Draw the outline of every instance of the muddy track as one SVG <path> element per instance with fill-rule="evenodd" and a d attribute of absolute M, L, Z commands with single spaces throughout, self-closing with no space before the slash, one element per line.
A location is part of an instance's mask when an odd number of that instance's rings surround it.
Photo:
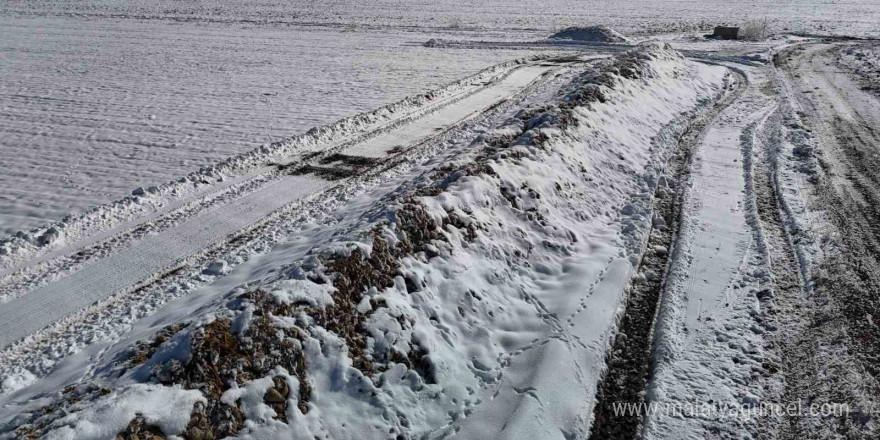
<path fill-rule="evenodd" d="M 618 334 L 606 360 L 607 371 L 598 389 L 593 424 L 589 438 L 630 440 L 641 437 L 641 427 L 644 414 L 622 414 L 614 411 L 615 403 L 643 403 L 645 391 L 651 368 L 650 353 L 654 324 L 661 295 L 666 287 L 670 256 L 680 227 L 685 189 L 691 164 L 693 152 L 716 117 L 726 108 L 738 99 L 748 86 L 746 77 L 736 72 L 736 89 L 719 100 L 707 111 L 697 115 L 679 136 L 677 148 L 668 165 L 667 181 L 669 186 L 659 185 L 654 195 L 653 213 L 664 221 L 657 226 L 652 226 L 637 271 L 643 274 L 656 274 L 634 283 L 627 296 L 625 312 L 618 327 Z"/>
<path fill-rule="evenodd" d="M 778 256 L 784 267 L 773 271 L 775 319 L 790 330 L 777 335 L 769 344 L 776 344 L 780 354 L 784 375 L 783 403 L 805 407 L 827 403 L 847 405 L 849 412 L 843 415 L 825 416 L 811 414 L 783 415 L 776 429 L 767 429 L 763 438 L 800 439 L 821 439 L 832 433 L 840 438 L 857 439 L 877 438 L 879 428 L 870 426 L 871 397 L 880 395 L 877 384 L 880 377 L 880 303 L 880 195 L 880 161 L 876 148 L 880 141 L 874 130 L 860 116 L 849 122 L 836 114 L 830 115 L 812 93 L 797 93 L 797 99 L 805 112 L 801 115 L 806 125 L 820 134 L 820 157 L 827 175 L 816 188 L 815 201 L 837 231 L 825 247 L 826 255 L 811 275 L 809 296 L 800 292 L 786 275 L 797 269 L 797 261 L 791 262 L 792 251 L 775 246 L 774 256 Z M 768 194 L 762 208 L 762 223 L 770 224 L 768 237 L 777 241 L 791 241 L 771 236 L 786 232 L 776 199 L 782 196 L 775 182 L 775 171 L 770 163 L 765 171 L 765 188 L 773 188 L 773 194 Z M 790 83 L 795 84 L 804 70 L 815 66 L 817 54 L 827 56 L 829 49 L 807 54 L 805 62 L 791 63 L 793 50 L 776 59 Z M 828 90 L 839 94 L 830 78 L 822 72 Z M 816 425 L 825 427 L 828 432 L 818 433 Z M 854 115 L 859 114 L 853 109 L 848 109 Z M 836 113 L 842 110 L 830 106 Z"/>

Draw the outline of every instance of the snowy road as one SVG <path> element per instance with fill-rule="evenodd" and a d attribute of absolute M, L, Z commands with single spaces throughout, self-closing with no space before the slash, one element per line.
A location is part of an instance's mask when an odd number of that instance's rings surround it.
<path fill-rule="evenodd" d="M 781 302 L 780 315 L 788 316 L 792 327 L 798 331 L 779 338 L 786 374 L 785 396 L 788 402 L 845 403 L 853 413 L 842 423 L 835 423 L 827 417 L 813 415 L 788 419 L 779 430 L 787 439 L 814 439 L 838 437 L 854 434 L 867 438 L 880 437 L 880 426 L 867 420 L 877 418 L 880 405 L 880 371 L 876 357 L 880 349 L 880 273 L 876 272 L 880 264 L 880 164 L 878 126 L 880 122 L 880 100 L 858 82 L 863 79 L 849 71 L 837 61 L 838 54 L 857 44 L 873 45 L 869 43 L 805 45 L 781 52 L 776 61 L 783 72 L 786 85 L 792 92 L 792 105 L 801 116 L 809 136 L 792 136 L 787 140 L 796 147 L 816 148 L 822 179 L 814 186 L 793 176 L 781 176 L 780 188 L 789 206 L 787 211 L 807 233 L 795 231 L 795 248 L 807 263 L 808 274 L 813 273 L 808 297 Z M 818 246 L 808 240 L 818 236 Z M 811 193 L 800 188 L 815 189 Z"/>
<path fill-rule="evenodd" d="M 686 309 L 685 328 L 698 332 L 706 321 L 714 318 L 730 301 L 731 285 L 739 270 L 751 238 L 747 229 L 744 198 L 745 186 L 742 164 L 741 138 L 749 125 L 759 123 L 766 118 L 773 109 L 773 103 L 753 89 L 723 112 L 705 134 L 695 154 L 692 172 L 692 188 L 700 188 L 688 198 L 687 214 L 681 228 L 689 230 L 690 258 L 681 262 L 687 264 L 687 284 L 684 293 L 687 303 Z"/>
<path fill-rule="evenodd" d="M 742 344 L 751 348 L 754 359 L 764 354 L 753 348 L 759 339 L 754 333 L 760 330 L 750 319 L 754 298 L 753 284 L 744 280 L 763 268 L 755 262 L 762 249 L 755 223 L 753 170 L 755 132 L 777 108 L 775 96 L 767 92 L 770 79 L 766 68 L 732 65 L 741 74 L 740 93 L 713 121 L 696 145 L 684 193 L 685 200 L 672 258 L 669 263 L 658 320 L 651 380 L 647 390 L 650 403 L 673 406 L 701 404 L 706 401 L 736 408 L 743 396 L 756 391 L 743 381 L 742 372 L 728 369 L 728 359 L 737 357 L 736 349 Z M 685 439 L 703 438 L 707 426 L 717 430 L 756 430 L 752 425 L 717 424 L 658 411 L 646 417 L 644 435 L 650 439 L 678 438 Z"/>
<path fill-rule="evenodd" d="M 386 157 L 391 149 L 410 146 L 416 144 L 430 133 L 445 129 L 451 125 L 483 110 L 510 96 L 526 86 L 549 70 L 547 66 L 526 66 L 514 72 L 500 84 L 474 94 L 453 105 L 436 112 L 429 117 L 413 122 L 404 130 L 395 130 L 387 132 L 344 151 L 347 155 L 379 158 Z"/>
<path fill-rule="evenodd" d="M 71 275 L 0 306 L 0 347 L 4 347 L 115 293 L 133 289 L 142 283 L 171 272 L 182 264 L 184 259 L 208 248 L 232 234 L 250 225 L 286 205 L 322 191 L 331 186 L 333 182 L 302 176 L 293 176 L 274 182 L 259 190 L 235 201 L 200 214 L 195 218 L 161 234 L 148 237 L 106 258 L 91 263 Z"/>
<path fill-rule="evenodd" d="M 749 89 L 721 115 L 698 147 L 676 252 L 670 264 L 668 286 L 659 316 L 648 402 L 665 408 L 702 407 L 702 417 L 681 417 L 664 410 L 646 416 L 644 434 L 647 439 L 702 439 L 710 433 L 721 438 L 743 435 L 781 439 L 876 438 L 877 426 L 865 422 L 877 404 L 878 380 L 874 361 L 880 337 L 871 321 L 876 314 L 877 268 L 880 245 L 876 225 L 880 186 L 876 133 L 880 104 L 833 60 L 847 44 L 802 44 L 780 48 L 771 67 L 740 67 L 748 77 Z M 811 410 L 742 415 L 758 404 L 792 408 L 843 405 L 850 411 L 842 418 Z"/>
<path fill-rule="evenodd" d="M 292 175 L 276 180 L 238 199 L 198 213 L 191 219 L 156 236 L 150 236 L 88 264 L 69 275 L 31 292 L 26 293 L 0 306 L 0 347 L 5 347 L 98 301 L 120 292 L 128 291 L 175 270 L 190 257 L 220 243 L 280 209 L 339 183 L 313 175 Z M 549 64 L 521 67 L 505 78 L 490 86 L 426 116 L 360 143 L 346 146 L 341 152 L 345 155 L 384 158 L 395 147 L 410 146 L 473 114 L 477 114 L 523 89 L 555 66 Z M 70 249 L 69 253 L 76 253 L 77 249 Z"/>

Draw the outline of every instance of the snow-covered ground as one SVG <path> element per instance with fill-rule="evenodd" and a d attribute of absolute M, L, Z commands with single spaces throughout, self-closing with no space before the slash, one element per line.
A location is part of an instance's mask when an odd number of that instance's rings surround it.
<path fill-rule="evenodd" d="M 521 81 L 519 71 L 541 80 L 530 93 L 502 99 L 490 112 L 451 131 L 451 140 L 406 141 L 434 153 L 399 170 L 400 164 L 346 191 L 346 208 L 334 212 L 332 222 L 290 236 L 289 243 L 234 270 L 208 264 L 205 275 L 224 275 L 217 282 L 150 313 L 149 318 L 128 323 L 69 346 L 49 348 L 57 360 L 31 358 L 38 363 L 17 363 L 6 357 L 4 421 L 19 430 L 49 433 L 49 438 L 102 438 L 123 429 L 158 429 L 168 435 L 203 428 L 179 417 L 193 411 L 215 419 L 227 406 L 243 413 L 231 432 L 215 420 L 209 429 L 254 438 L 297 435 L 335 438 L 440 435 L 563 438 L 587 434 L 592 404 L 609 341 L 650 221 L 649 204 L 687 113 L 719 92 L 726 70 L 688 61 L 670 48 L 646 47 L 585 69 L 581 63 L 548 64 L 540 69 L 519 68 L 497 84 Z M 178 362 L 201 362 L 198 345 L 189 345 L 222 327 L 242 337 L 268 323 L 296 340 L 285 355 L 303 360 L 248 367 L 248 379 L 208 399 L 176 387 L 208 389 L 177 376 Z M 191 324 L 146 356 L 146 364 L 131 360 L 131 342 L 180 320 Z M 473 103 L 479 92 L 427 117 L 443 121 L 458 105 L 479 109 L 504 95 Z M 62 405 L 70 416 L 43 418 L 21 413 L 45 404 Z M 279 407 L 263 404 L 263 395 L 279 386 L 275 379 L 287 384 Z M 54 399 L 58 389 L 77 382 L 76 401 Z M 175 411 L 155 407 L 158 401 L 179 403 Z M 416 122 L 400 129 L 423 126 L 431 134 L 433 126 Z M 139 413 L 143 427 L 128 424 Z M 4 305 L 13 313 L 16 299 Z M 370 146 L 384 134 L 364 141 Z M 30 291 L 22 299 L 43 295 Z"/>
<path fill-rule="evenodd" d="M 503 50 L 428 50 L 419 44 L 432 38 L 523 41 L 540 39 L 566 27 L 604 24 L 629 34 L 705 30 L 718 23 L 739 24 L 765 18 L 773 31 L 862 35 L 876 35 L 880 8 L 875 2 L 767 0 L 754 5 L 728 1 L 684 2 L 675 0 L 621 2 L 604 0 L 574 7 L 562 0 L 543 2 L 499 0 L 471 5 L 464 11 L 453 1 L 411 2 L 403 9 L 398 2 L 262 2 L 257 5 L 228 0 L 195 2 L 89 0 L 84 2 L 40 1 L 7 1 L 0 4 L 0 76 L 0 142 L 4 155 L 0 171 L 0 236 L 13 234 L 117 199 L 138 186 L 154 185 L 250 149 L 434 87 L 516 55 Z"/>
<path fill-rule="evenodd" d="M 654 368 L 648 401 L 683 409 L 689 405 L 703 410 L 707 407 L 718 408 L 718 412 L 684 418 L 661 410 L 646 420 L 646 437 L 654 439 L 677 438 L 704 438 L 707 424 L 726 435 L 741 433 L 757 434 L 760 417 L 742 418 L 738 413 L 745 405 L 772 399 L 762 387 L 763 383 L 750 380 L 752 363 L 767 362 L 761 343 L 765 324 L 754 319 L 760 309 L 754 294 L 767 283 L 767 268 L 761 265 L 767 245 L 763 240 L 754 202 L 752 140 L 756 126 L 764 123 L 777 106 L 773 94 L 765 93 L 769 80 L 766 67 L 752 68 L 737 66 L 742 73 L 742 92 L 736 101 L 721 111 L 713 125 L 705 133 L 694 155 L 682 220 L 658 319 Z"/>
<path fill-rule="evenodd" d="M 198 20 L 226 22 L 263 23 L 315 23 L 351 28 L 363 27 L 440 28 L 538 32 L 547 35 L 565 27 L 603 24 L 627 33 L 650 31 L 676 31 L 715 25 L 721 22 L 733 24 L 755 19 L 767 19 L 776 26 L 793 32 L 859 34 L 878 34 L 876 24 L 880 18 L 880 5 L 873 1 L 855 0 L 782 0 L 736 1 L 718 0 L 695 1 L 683 0 L 593 0 L 586 4 L 567 0 L 551 0 L 538 2 L 527 0 L 494 0 L 464 5 L 456 0 L 408 0 L 404 2 L 393 0 L 370 1 L 360 0 L 340 0 L 327 3 L 267 1 L 256 4 L 227 0 L 212 0 L 181 4 L 173 0 L 146 1 L 90 0 L 73 3 L 60 0 L 6 1 L 0 8 L 5 14 L 124 16 L 183 21 Z"/>
<path fill-rule="evenodd" d="M 112 294 L 136 285 L 153 274 L 164 272 L 178 263 L 209 248 L 224 237 L 256 223 L 283 207 L 332 187 L 332 181 L 311 179 L 307 176 L 292 175 L 282 177 L 234 201 L 204 212 L 177 226 L 148 237 L 109 258 L 81 268 L 69 276 L 55 281 L 44 288 L 6 298 L 7 304 L 0 314 L 0 347 L 4 347 Z M 493 87 L 480 91 L 415 122 L 340 150 L 341 154 L 380 159 L 388 156 L 388 151 L 401 145 L 410 145 L 476 112 L 481 112 L 491 105 L 516 93 L 551 69 L 546 66 L 528 66 L 514 72 Z"/>
<path fill-rule="evenodd" d="M 780 33 L 760 42 L 705 40 L 697 27 L 767 16 L 774 31 L 870 34 L 877 7 L 854 2 L 767 2 L 737 9 L 736 2 L 595 2 L 590 10 L 510 0 L 481 4 L 464 14 L 445 0 L 405 10 L 389 3 L 274 4 L 90 1 L 77 4 L 43 1 L 2 4 L 4 74 L 0 97 L 3 201 L 16 216 L 34 200 L 29 226 L 79 210 L 84 212 L 0 241 L 0 439 L 281 438 L 701 439 L 873 439 L 880 435 L 880 321 L 880 210 L 878 67 L 875 43 Z M 546 39 L 569 23 L 581 27 L 564 35 L 599 42 Z M 583 28 L 599 17 L 617 28 Z M 688 29 L 683 33 L 647 35 L 655 29 Z"/>
<path fill-rule="evenodd" d="M 437 35 L 393 30 L 348 32 L 337 28 L 204 23 L 188 24 L 161 21 L 1 16 L 0 21 L 0 147 L 0 236 L 26 230 L 121 198 L 140 186 L 157 185 L 271 142 L 429 90 L 478 71 L 490 65 L 526 55 L 520 51 L 462 51 L 425 48 L 418 44 Z"/>
<path fill-rule="evenodd" d="M 649 407 L 644 433 L 646 438 L 800 438 L 875 438 L 878 434 L 877 376 L 874 361 L 878 339 L 874 319 L 876 282 L 864 267 L 875 264 L 874 229 L 863 227 L 862 215 L 876 216 L 876 172 L 866 160 L 874 158 L 871 136 L 878 117 L 878 102 L 853 80 L 867 79 L 835 68 L 833 61 L 869 51 L 870 47 L 812 44 L 785 44 L 771 50 L 773 66 L 736 66 L 746 84 L 741 97 L 723 110 L 696 150 L 680 232 L 657 322 L 652 376 L 647 397 Z"/>

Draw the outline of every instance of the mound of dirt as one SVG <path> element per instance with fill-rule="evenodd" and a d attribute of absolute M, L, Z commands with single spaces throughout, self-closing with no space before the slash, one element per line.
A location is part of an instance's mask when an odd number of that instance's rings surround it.
<path fill-rule="evenodd" d="M 601 42 L 612 43 L 624 43 L 629 41 L 625 36 L 606 26 L 602 25 L 584 27 L 570 27 L 562 30 L 550 36 L 551 39 L 563 39 L 579 41 Z"/>

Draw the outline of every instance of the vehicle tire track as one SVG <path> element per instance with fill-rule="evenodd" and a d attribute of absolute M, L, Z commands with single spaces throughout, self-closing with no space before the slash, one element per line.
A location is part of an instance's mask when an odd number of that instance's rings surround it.
<path fill-rule="evenodd" d="M 836 438 L 861 439 L 876 438 L 880 430 L 872 421 L 880 388 L 878 381 L 880 334 L 872 317 L 880 313 L 880 245 L 877 223 L 880 186 L 880 158 L 876 158 L 876 145 L 880 141 L 855 108 L 849 106 L 845 95 L 824 70 L 821 59 L 836 48 L 814 50 L 810 48 L 802 57 L 793 50 L 781 53 L 775 60 L 786 82 L 792 84 L 803 120 L 821 138 L 820 163 L 825 162 L 826 176 L 816 185 L 815 204 L 839 233 L 827 240 L 824 258 L 813 272 L 805 274 L 804 287 L 796 289 L 791 275 L 799 270 L 794 243 L 795 237 L 780 205 L 785 202 L 772 152 L 767 153 L 763 186 L 768 193 L 764 198 L 762 221 L 771 226 L 771 239 L 775 240 L 776 266 L 785 266 L 783 271 L 774 270 L 774 289 L 772 300 L 776 307 L 775 320 L 786 329 L 769 342 L 779 347 L 784 378 L 783 403 L 808 409 L 821 404 L 846 405 L 846 413 L 827 415 L 804 411 L 788 414 L 767 423 L 783 422 L 777 426 L 769 425 L 762 438 L 790 440 Z M 818 88 L 809 80 L 821 79 Z"/>
<path fill-rule="evenodd" d="M 636 273 L 653 275 L 635 282 L 626 299 L 625 313 L 619 324 L 617 337 L 608 353 L 606 373 L 599 385 L 590 438 L 607 440 L 640 438 L 643 414 L 616 412 L 614 405 L 622 402 L 637 404 L 644 403 L 644 395 L 651 368 L 650 356 L 654 324 L 662 292 L 665 288 L 670 260 L 681 222 L 685 188 L 694 150 L 721 112 L 735 102 L 747 88 L 748 82 L 745 76 L 733 70 L 736 77 L 736 88 L 717 101 L 712 108 L 695 118 L 679 138 L 677 150 L 670 161 L 668 175 L 669 188 L 659 185 L 654 195 L 653 210 L 654 216 L 662 219 L 661 226 L 652 226 Z"/>

